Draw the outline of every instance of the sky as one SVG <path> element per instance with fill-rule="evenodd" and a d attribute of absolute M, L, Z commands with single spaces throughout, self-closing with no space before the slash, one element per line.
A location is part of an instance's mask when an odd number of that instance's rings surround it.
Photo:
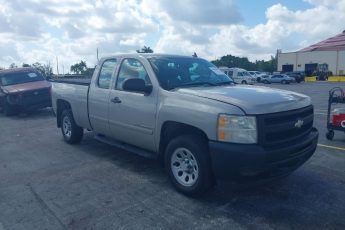
<path fill-rule="evenodd" d="M 0 0 L 0 67 L 7 68 L 11 63 L 15 63 L 19 66 L 25 63 L 31 64 L 37 62 L 44 64 L 51 64 L 56 72 L 57 58 L 60 72 L 67 73 L 71 65 L 82 60 L 86 61 L 88 66 L 93 67 L 97 62 L 97 48 L 100 57 L 123 53 L 132 53 L 144 46 L 149 46 L 157 53 L 165 53 L 191 55 L 195 52 L 201 57 L 209 60 L 213 60 L 228 54 L 243 57 L 248 57 L 251 61 L 260 60 L 268 60 L 279 48 L 284 52 L 295 51 L 340 33 L 345 29 L 345 0 L 212 0 L 57 0 Z"/>

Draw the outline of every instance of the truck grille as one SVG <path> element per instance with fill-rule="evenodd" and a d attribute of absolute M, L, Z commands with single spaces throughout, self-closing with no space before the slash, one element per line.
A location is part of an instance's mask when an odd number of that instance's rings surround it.
<path fill-rule="evenodd" d="M 309 106 L 301 109 L 284 112 L 260 115 L 257 117 L 259 132 L 259 142 L 262 146 L 267 147 L 273 147 L 277 146 L 282 147 L 282 145 L 301 139 L 308 135 L 311 131 L 313 126 L 313 106 Z"/>
<path fill-rule="evenodd" d="M 49 88 L 45 88 L 47 89 L 42 89 L 34 90 L 22 93 L 22 97 L 21 102 L 22 105 L 31 105 L 45 102 L 50 100 L 50 95 Z"/>

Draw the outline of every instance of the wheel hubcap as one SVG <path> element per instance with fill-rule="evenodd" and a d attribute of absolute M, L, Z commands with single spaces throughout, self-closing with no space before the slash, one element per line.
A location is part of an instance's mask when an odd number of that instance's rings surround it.
<path fill-rule="evenodd" d="M 71 122 L 69 118 L 70 117 L 65 116 L 63 119 L 63 132 L 66 137 L 70 138 L 72 133 L 71 126 Z"/>
<path fill-rule="evenodd" d="M 192 152 L 185 148 L 177 148 L 173 153 L 171 159 L 171 169 L 175 178 L 177 182 L 184 186 L 193 186 L 198 178 L 199 174 L 199 170 L 197 162 Z"/>

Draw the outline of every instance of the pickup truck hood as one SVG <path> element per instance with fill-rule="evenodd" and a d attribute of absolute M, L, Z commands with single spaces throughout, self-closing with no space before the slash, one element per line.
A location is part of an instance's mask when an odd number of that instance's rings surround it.
<path fill-rule="evenodd" d="M 45 88 L 49 88 L 50 87 L 50 83 L 46 81 L 33 81 L 35 82 L 31 82 L 19 84 L 14 85 L 2 86 L 3 91 L 4 91 L 10 94 L 17 93 L 34 90 Z"/>
<path fill-rule="evenodd" d="M 242 109 L 247 114 L 260 114 L 280 112 L 289 110 L 298 109 L 310 105 L 311 101 L 309 97 L 305 95 L 289 91 L 256 86 L 238 85 L 232 86 L 204 87 L 182 88 L 177 89 L 176 92 L 210 99 L 234 105 Z"/>

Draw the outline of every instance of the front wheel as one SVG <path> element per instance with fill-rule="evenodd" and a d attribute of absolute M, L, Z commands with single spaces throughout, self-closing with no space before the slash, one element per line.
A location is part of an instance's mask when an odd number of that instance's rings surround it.
<path fill-rule="evenodd" d="M 75 144 L 80 142 L 83 136 L 83 128 L 80 127 L 76 124 L 71 110 L 64 110 L 61 115 L 61 130 L 65 141 L 70 144 Z"/>
<path fill-rule="evenodd" d="M 244 80 L 240 83 L 245 84 L 246 84 L 248 83 Z"/>
<path fill-rule="evenodd" d="M 282 80 L 281 83 L 283 84 L 287 84 L 287 81 L 286 80 Z"/>
<path fill-rule="evenodd" d="M 173 139 L 169 143 L 166 149 L 165 158 L 165 164 L 167 172 L 172 183 L 176 188 L 179 191 L 187 195 L 201 194 L 210 188 L 213 183 L 213 179 L 209 157 L 208 148 L 205 142 L 195 136 L 189 135 L 185 135 Z"/>

